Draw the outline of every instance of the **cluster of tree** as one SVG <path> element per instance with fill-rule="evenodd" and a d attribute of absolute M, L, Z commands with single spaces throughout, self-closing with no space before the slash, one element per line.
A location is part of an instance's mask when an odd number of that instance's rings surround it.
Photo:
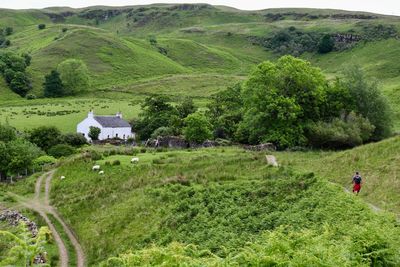
<path fill-rule="evenodd" d="M 11 27 L 7 27 L 3 29 L 0 28 L 0 48 L 2 48 L 7 47 L 11 45 L 11 41 L 6 38 L 13 33 L 13 28 Z"/>
<path fill-rule="evenodd" d="M 358 67 L 354 66 L 346 70 L 342 77 L 331 83 L 326 80 L 320 69 L 312 67 L 309 62 L 289 56 L 284 56 L 275 63 L 265 62 L 259 65 L 244 84 L 234 86 L 214 96 L 212 101 L 209 105 L 208 117 L 213 127 L 214 137 L 229 139 L 240 143 L 253 144 L 272 142 L 282 149 L 297 146 L 307 146 L 337 148 L 352 147 L 370 141 L 380 140 L 387 137 L 391 134 L 391 112 L 387 102 L 378 89 L 376 83 L 367 80 L 362 70 Z"/>
<path fill-rule="evenodd" d="M 16 93 L 22 96 L 25 96 L 31 88 L 31 82 L 26 72 L 26 68 L 30 65 L 31 61 L 31 57 L 27 54 L 19 55 L 9 51 L 5 52 L 0 52 L 0 72 L 3 76 L 9 87 Z"/>
<path fill-rule="evenodd" d="M 325 34 L 314 32 L 306 32 L 295 27 L 291 25 L 291 27 L 280 30 L 272 34 L 272 36 L 267 38 L 263 40 L 262 45 L 267 48 L 272 50 L 277 53 L 284 55 L 287 54 L 295 56 L 299 56 L 305 52 L 312 52 L 327 53 L 333 50 L 335 44 L 333 39 L 330 34 Z"/>
<path fill-rule="evenodd" d="M 14 128 L 8 125 L 0 125 L 0 180 L 5 178 L 9 174 L 23 173 L 27 169 L 32 167 L 37 164 L 53 162 L 54 158 L 49 158 L 46 153 L 50 156 L 57 158 L 75 153 L 75 148 L 86 144 L 86 140 L 82 135 L 74 133 L 62 134 L 56 127 L 38 127 L 26 133 L 17 132 Z"/>
<path fill-rule="evenodd" d="M 133 130 L 137 133 L 140 139 L 145 140 L 149 138 L 156 138 L 162 136 L 180 135 L 184 134 L 188 141 L 201 143 L 203 141 L 212 137 L 211 126 L 204 114 L 198 112 L 191 98 L 185 98 L 182 102 L 175 106 L 169 103 L 169 98 L 165 96 L 152 96 L 145 99 L 144 103 L 142 105 L 142 111 L 139 120 L 132 122 L 133 126 Z"/>
<path fill-rule="evenodd" d="M 75 95 L 84 91 L 89 87 L 90 82 L 89 73 L 88 69 L 86 65 L 82 60 L 74 59 L 67 59 L 58 65 L 57 70 L 52 70 L 49 74 L 45 76 L 44 89 L 44 97 L 59 97 L 66 96 Z"/>

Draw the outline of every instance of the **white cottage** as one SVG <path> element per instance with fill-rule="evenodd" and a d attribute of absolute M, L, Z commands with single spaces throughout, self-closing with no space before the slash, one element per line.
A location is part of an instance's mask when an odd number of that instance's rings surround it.
<path fill-rule="evenodd" d="M 131 126 L 128 122 L 122 119 L 122 115 L 120 112 L 113 116 L 95 116 L 93 111 L 89 111 L 87 119 L 86 117 L 82 122 L 77 125 L 77 132 L 82 134 L 86 139 L 90 141 L 89 135 L 90 127 L 92 126 L 100 128 L 101 131 L 99 135 L 99 140 L 103 140 L 107 139 L 116 138 L 124 139 L 125 140 L 131 137 L 134 138 L 134 133 L 132 133 Z"/>

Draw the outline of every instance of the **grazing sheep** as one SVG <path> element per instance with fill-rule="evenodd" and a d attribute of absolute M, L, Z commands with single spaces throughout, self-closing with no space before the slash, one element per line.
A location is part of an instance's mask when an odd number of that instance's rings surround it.
<path fill-rule="evenodd" d="M 94 165 L 92 168 L 93 171 L 99 171 L 100 169 L 100 165 Z"/>
<path fill-rule="evenodd" d="M 137 163 L 135 164 L 139 163 L 139 158 L 137 157 L 135 157 L 131 159 L 131 163 Z"/>
<path fill-rule="evenodd" d="M 278 163 L 275 157 L 276 156 L 270 155 L 266 155 L 266 159 L 269 166 L 270 165 L 274 167 L 279 167 Z"/>
<path fill-rule="evenodd" d="M 104 175 L 104 171 L 99 171 L 99 175 Z"/>
<path fill-rule="evenodd" d="M 65 176 L 61 176 L 60 178 L 61 180 L 65 179 Z"/>

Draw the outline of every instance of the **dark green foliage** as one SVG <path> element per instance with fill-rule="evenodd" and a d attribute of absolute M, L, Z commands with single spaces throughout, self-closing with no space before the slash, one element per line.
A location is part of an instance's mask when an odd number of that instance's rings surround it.
<path fill-rule="evenodd" d="M 52 147 L 48 150 L 48 154 L 56 158 L 65 157 L 69 156 L 75 153 L 76 152 L 74 147 L 71 146 L 66 144 L 58 144 Z"/>
<path fill-rule="evenodd" d="M 51 73 L 45 76 L 45 81 L 43 85 L 44 87 L 44 96 L 47 97 L 61 97 L 65 95 L 65 90 L 61 80 L 60 75 L 56 70 L 52 70 Z"/>
<path fill-rule="evenodd" d="M 9 142 L 16 139 L 17 136 L 16 131 L 14 128 L 9 125 L 5 124 L 0 124 L 0 141 L 5 142 Z"/>
<path fill-rule="evenodd" d="M 46 28 L 46 25 L 44 24 L 39 24 L 38 27 L 39 30 L 42 30 Z"/>
<path fill-rule="evenodd" d="M 308 128 L 307 135 L 308 142 L 311 146 L 319 148 L 328 148 L 339 149 L 355 147 L 364 143 L 370 139 L 375 127 L 366 119 L 353 113 L 351 113 L 343 118 L 336 118 L 328 123 L 320 121 L 316 123 L 312 123 Z"/>
<path fill-rule="evenodd" d="M 7 143 L 0 142 L 0 176 L 3 176 L 9 172 L 15 174 L 24 171 L 32 165 L 34 159 L 38 158 L 40 156 L 44 154 L 37 146 L 22 138 L 18 138 Z"/>
<path fill-rule="evenodd" d="M 53 126 L 41 126 L 30 131 L 29 134 L 29 140 L 45 151 L 48 151 L 50 147 L 52 147 L 60 143 L 62 135 L 59 129 Z"/>
<path fill-rule="evenodd" d="M 96 141 L 96 139 L 97 141 L 101 132 L 101 129 L 97 127 L 91 126 L 90 127 L 89 133 L 88 135 L 91 139 L 92 140 Z"/>
<path fill-rule="evenodd" d="M 207 114 L 213 127 L 213 134 L 215 138 L 222 138 L 233 139 L 238 127 L 239 122 L 242 120 L 243 115 L 242 111 L 243 107 L 243 100 L 241 94 L 241 84 L 237 84 L 229 88 L 214 95 L 210 104 L 208 104 L 208 110 Z"/>
<path fill-rule="evenodd" d="M 169 127 L 174 125 L 178 125 L 181 123 L 179 118 L 177 109 L 168 103 L 168 98 L 164 96 L 152 96 L 145 99 L 142 105 L 142 112 L 140 115 L 140 120 L 133 124 L 133 130 L 139 135 L 140 139 L 145 140 L 151 137 L 152 133 L 157 129 L 161 127 Z M 175 121 L 177 123 L 172 123 Z"/>
<path fill-rule="evenodd" d="M 15 72 L 11 81 L 9 84 L 10 88 L 16 93 L 24 97 L 31 88 L 31 83 L 29 79 L 24 72 Z"/>
<path fill-rule="evenodd" d="M 197 111 L 197 107 L 194 105 L 193 100 L 192 98 L 188 97 L 187 97 L 176 107 L 180 118 L 183 119 L 187 117 L 189 115 L 196 112 Z"/>
<path fill-rule="evenodd" d="M 62 62 L 58 65 L 57 70 L 60 74 L 60 78 L 61 78 L 64 89 L 63 95 L 75 95 L 83 92 L 88 89 L 90 83 L 89 72 L 87 67 L 85 63 L 81 60 L 71 58 L 66 60 Z"/>
<path fill-rule="evenodd" d="M 86 138 L 81 134 L 77 133 L 66 133 L 68 134 L 64 134 L 61 138 L 63 143 L 67 144 L 74 147 L 80 147 L 88 143 L 87 142 Z"/>
<path fill-rule="evenodd" d="M 248 80 L 245 84 L 243 92 L 244 109 L 243 111 L 244 115 L 243 120 L 239 125 L 237 133 L 237 139 L 242 142 L 246 143 L 255 144 L 263 142 L 273 142 L 280 148 L 284 148 L 292 146 L 301 145 L 305 144 L 304 127 L 307 122 L 320 120 L 322 116 L 322 111 L 325 104 L 326 90 L 327 84 L 324 77 L 319 69 L 312 67 L 310 63 L 290 56 L 286 56 L 279 59 L 277 63 L 265 62 L 259 65 L 257 69 L 251 74 Z"/>
<path fill-rule="evenodd" d="M 37 96 L 34 94 L 27 94 L 26 97 L 26 99 L 30 100 L 37 99 Z"/>
<path fill-rule="evenodd" d="M 301 30 L 294 27 L 288 27 L 290 28 L 283 29 L 276 32 L 270 37 L 265 39 L 263 46 L 276 52 L 282 55 L 288 54 L 298 56 L 306 52 L 312 52 L 317 51 L 318 45 L 321 38 L 319 33 L 311 32 L 305 32 Z"/>
<path fill-rule="evenodd" d="M 164 126 L 157 129 L 152 133 L 151 138 L 155 139 L 159 137 L 171 136 L 175 133 L 173 131 L 170 127 L 166 127 Z"/>
<path fill-rule="evenodd" d="M 25 71 L 27 67 L 30 63 L 27 59 L 27 54 L 20 56 L 11 52 L 4 52 L 0 54 L 0 72 L 5 79 L 9 87 L 16 93 L 22 96 L 25 96 L 32 86 L 30 80 L 27 75 Z"/>
<path fill-rule="evenodd" d="M 386 99 L 378 88 L 376 82 L 368 80 L 365 73 L 361 69 L 359 66 L 351 66 L 344 71 L 344 76 L 340 81 L 340 85 L 347 89 L 349 92 L 351 101 L 348 105 L 354 107 L 355 112 L 362 115 L 363 117 L 368 119 L 375 129 L 371 138 L 373 140 L 380 140 L 391 135 L 392 119 L 392 113 L 389 105 Z"/>
<path fill-rule="evenodd" d="M 6 27 L 4 30 L 4 35 L 8 36 L 12 34 L 13 32 L 13 28 L 11 27 Z"/>
<path fill-rule="evenodd" d="M 200 144 L 206 140 L 211 138 L 212 136 L 212 126 L 208 120 L 203 114 L 199 113 L 193 113 L 186 117 L 185 122 L 185 126 L 183 130 L 184 135 L 186 140 L 190 142 L 198 143 Z"/>
<path fill-rule="evenodd" d="M 335 43 L 332 37 L 328 34 L 327 34 L 323 36 L 318 46 L 318 52 L 322 54 L 328 53 L 332 51 L 334 47 Z"/>
<path fill-rule="evenodd" d="M 62 31 L 64 33 L 68 31 L 68 28 L 63 28 Z"/>
<path fill-rule="evenodd" d="M 118 160 L 114 160 L 112 163 L 113 166 L 116 166 L 121 165 L 121 162 Z"/>

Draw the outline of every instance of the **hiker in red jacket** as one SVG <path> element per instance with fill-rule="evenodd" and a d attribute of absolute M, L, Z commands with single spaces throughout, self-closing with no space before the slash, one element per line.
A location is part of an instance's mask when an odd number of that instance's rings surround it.
<path fill-rule="evenodd" d="M 356 193 L 358 195 L 361 189 L 362 179 L 362 178 L 359 173 L 360 172 L 356 172 L 355 177 L 354 175 L 352 180 L 353 186 L 353 193 Z"/>

